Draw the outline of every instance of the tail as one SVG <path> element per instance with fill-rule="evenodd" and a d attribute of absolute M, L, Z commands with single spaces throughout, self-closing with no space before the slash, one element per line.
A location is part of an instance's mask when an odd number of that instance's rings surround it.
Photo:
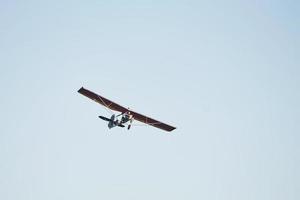
<path fill-rule="evenodd" d="M 105 121 L 111 122 L 111 119 L 107 118 L 103 116 L 99 116 L 99 118 Z M 116 125 L 123 128 L 126 127 L 122 124 L 118 124 Z"/>
<path fill-rule="evenodd" d="M 99 118 L 105 121 L 108 121 L 109 123 L 110 119 L 103 116 L 99 116 Z"/>

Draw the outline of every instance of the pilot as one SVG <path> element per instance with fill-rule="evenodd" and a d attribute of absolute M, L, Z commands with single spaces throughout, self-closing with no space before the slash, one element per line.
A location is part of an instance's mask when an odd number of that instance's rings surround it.
<path fill-rule="evenodd" d="M 128 113 L 124 113 L 122 116 L 122 120 L 121 118 L 122 123 L 125 123 L 129 121 L 132 117 L 132 114 L 131 116 L 129 111 Z"/>

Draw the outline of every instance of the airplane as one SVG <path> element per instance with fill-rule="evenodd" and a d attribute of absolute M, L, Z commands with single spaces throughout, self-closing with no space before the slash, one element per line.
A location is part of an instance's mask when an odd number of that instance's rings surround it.
<path fill-rule="evenodd" d="M 82 87 L 77 92 L 81 94 L 108 108 L 110 112 L 115 111 L 120 112 L 120 114 L 112 114 L 110 118 L 105 117 L 103 116 L 99 116 L 99 118 L 103 120 L 108 122 L 108 128 L 110 129 L 116 127 L 121 127 L 123 128 L 127 126 L 128 131 L 130 129 L 134 120 L 141 122 L 146 125 L 150 125 L 163 130 L 170 132 L 177 128 L 175 127 L 167 124 L 146 116 L 130 110 L 129 108 L 126 108 L 106 98 L 86 89 Z"/>

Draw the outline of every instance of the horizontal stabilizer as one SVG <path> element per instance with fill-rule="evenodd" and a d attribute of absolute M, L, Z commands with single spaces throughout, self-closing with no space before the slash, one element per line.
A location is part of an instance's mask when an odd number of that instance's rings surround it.
<path fill-rule="evenodd" d="M 99 118 L 106 121 L 110 121 L 110 119 L 103 116 L 99 116 Z"/>

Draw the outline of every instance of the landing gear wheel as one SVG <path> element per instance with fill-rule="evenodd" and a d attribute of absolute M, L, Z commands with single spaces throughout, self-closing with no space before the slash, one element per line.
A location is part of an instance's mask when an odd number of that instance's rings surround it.
<path fill-rule="evenodd" d="M 127 129 L 130 130 L 133 120 L 133 118 L 131 116 L 130 119 L 131 117 L 130 122 Z"/>

